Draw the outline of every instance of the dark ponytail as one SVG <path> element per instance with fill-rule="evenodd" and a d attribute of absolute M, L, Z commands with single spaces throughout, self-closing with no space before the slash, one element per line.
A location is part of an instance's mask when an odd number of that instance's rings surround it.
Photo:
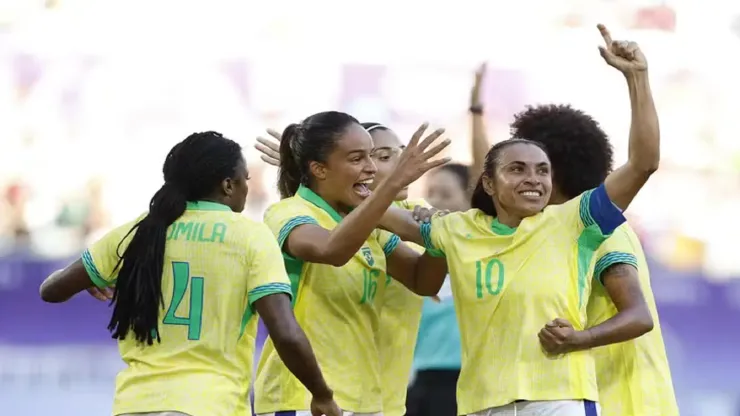
<path fill-rule="evenodd" d="M 134 233 L 129 244 L 119 261 L 120 270 L 113 299 L 115 303 L 112 316 L 108 327 L 114 339 L 124 339 L 129 330 L 133 331 L 136 341 L 151 345 L 154 339 L 159 340 L 158 322 L 159 310 L 163 305 L 161 277 L 164 267 L 164 259 L 165 245 L 168 227 L 185 212 L 187 201 L 185 194 L 169 183 L 165 183 L 155 194 L 150 202 L 149 213 L 130 230 L 129 234 Z"/>
<path fill-rule="evenodd" d="M 485 157 L 483 172 L 477 182 L 471 197 L 471 208 L 478 209 L 490 216 L 496 217 L 497 213 L 492 196 L 486 193 L 483 183 L 484 178 L 493 178 L 496 170 L 500 153 L 502 150 L 511 145 L 524 143 L 536 146 L 545 151 L 543 146 L 536 142 L 524 139 L 515 138 L 502 141 L 497 143 L 491 147 Z"/>
<path fill-rule="evenodd" d="M 484 173 L 478 180 L 472 194 L 471 201 L 471 208 L 480 210 L 486 214 L 496 218 L 497 215 L 495 205 L 494 205 L 492 196 L 486 193 L 483 185 Z"/>
<path fill-rule="evenodd" d="M 290 124 L 283 132 L 279 149 L 280 163 L 277 187 L 282 199 L 294 196 L 300 185 L 309 185 L 311 175 L 309 168 L 310 162 L 314 161 L 325 163 L 329 155 L 333 151 L 335 143 L 351 124 L 360 124 L 355 118 L 346 113 L 334 111 L 328 111 L 315 114 L 305 119 L 299 124 Z"/>
<path fill-rule="evenodd" d="M 187 202 L 202 199 L 212 194 L 225 178 L 236 178 L 238 165 L 243 162 L 240 145 L 214 132 L 192 134 L 172 149 L 168 155 L 163 168 L 165 183 L 152 197 L 147 215 L 135 224 L 119 245 L 119 249 L 131 235 L 130 241 L 116 265 L 118 276 L 112 302 L 115 306 L 108 327 L 114 339 L 124 340 L 131 330 L 137 342 L 152 345 L 154 340 L 160 340 L 158 326 L 160 309 L 164 307 L 162 291 L 162 275 L 165 265 L 165 247 L 168 229 L 186 210 Z"/>
<path fill-rule="evenodd" d="M 300 165 L 296 154 L 293 150 L 296 144 L 300 144 L 300 140 L 296 140 L 296 137 L 299 133 L 300 125 L 294 123 L 287 126 L 282 134 L 279 148 L 280 160 L 280 164 L 277 184 L 281 198 L 288 198 L 294 195 L 303 181 Z"/>

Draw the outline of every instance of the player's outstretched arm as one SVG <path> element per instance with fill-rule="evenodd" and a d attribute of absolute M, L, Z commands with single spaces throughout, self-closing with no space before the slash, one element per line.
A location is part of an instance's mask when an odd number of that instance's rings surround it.
<path fill-rule="evenodd" d="M 653 173 L 658 169 L 660 158 L 660 134 L 658 118 L 649 82 L 647 61 L 636 42 L 613 41 L 609 32 L 602 24 L 598 26 L 606 46 L 599 48 L 601 55 L 607 64 L 619 70 L 625 77 L 628 87 L 631 105 L 631 125 L 629 139 L 629 154 L 628 161 L 608 176 L 605 182 L 606 191 L 611 201 L 620 209 L 625 210 Z"/>
<path fill-rule="evenodd" d="M 423 247 L 424 243 L 419 223 L 413 212 L 394 206 L 390 206 L 382 217 L 379 224 L 380 228 L 387 230 L 398 236 L 401 240 L 415 243 Z"/>
<path fill-rule="evenodd" d="M 305 334 L 297 322 L 293 313 L 289 296 L 283 292 L 262 297 L 254 302 L 254 306 L 264 323 L 277 352 L 283 362 L 289 370 L 313 395 L 314 399 L 322 408 L 339 408 L 333 400 L 333 392 L 325 381 L 311 346 Z"/>
<path fill-rule="evenodd" d="M 401 283 L 413 292 L 421 296 L 433 296 L 437 294 L 444 283 L 448 270 L 445 257 L 433 257 L 425 253 L 420 254 L 401 242 L 387 258 L 387 271 L 390 276 Z"/>

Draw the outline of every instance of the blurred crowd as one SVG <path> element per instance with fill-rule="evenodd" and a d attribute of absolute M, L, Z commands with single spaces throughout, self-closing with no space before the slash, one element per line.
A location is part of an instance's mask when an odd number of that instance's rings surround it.
<path fill-rule="evenodd" d="M 406 136 L 424 119 L 445 127 L 454 141 L 449 154 L 460 162 L 471 162 L 466 100 L 476 63 L 487 59 L 490 73 L 486 94 L 488 124 L 493 140 L 506 138 L 511 115 L 530 103 L 568 102 L 594 115 L 613 139 L 619 161 L 624 160 L 629 114 L 623 82 L 598 61 L 593 24 L 601 20 L 623 37 L 638 40 L 648 55 L 665 144 L 661 169 L 629 213 L 653 258 L 677 270 L 696 270 L 718 280 L 740 275 L 740 261 L 733 251 L 734 236 L 740 231 L 740 221 L 733 221 L 740 208 L 740 126 L 733 111 L 740 93 L 740 60 L 727 57 L 727 51 L 740 49 L 740 5 L 731 2 L 535 0 L 501 3 L 464 0 L 433 8 L 412 0 L 401 7 L 382 1 L 357 14 L 330 0 L 301 3 L 284 0 L 249 7 L 248 2 L 223 0 L 189 5 L 167 1 L 110 3 L 85 0 L 0 1 L 0 255 L 27 255 L 56 258 L 76 255 L 90 240 L 146 208 L 150 196 L 160 185 L 161 158 L 172 145 L 193 131 L 215 129 L 240 142 L 247 154 L 251 176 L 247 215 L 260 219 L 265 207 L 276 200 L 275 170 L 261 163 L 252 148 L 254 138 L 268 127 L 278 129 L 308 113 L 328 109 L 344 109 L 364 121 L 383 122 Z M 420 182 L 413 196 L 423 196 Z"/>

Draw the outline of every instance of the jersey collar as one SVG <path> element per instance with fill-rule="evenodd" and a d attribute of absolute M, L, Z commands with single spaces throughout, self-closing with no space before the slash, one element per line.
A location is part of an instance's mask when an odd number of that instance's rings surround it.
<path fill-rule="evenodd" d="M 225 205 L 218 203 L 210 201 L 188 201 L 186 207 L 187 210 L 210 211 L 231 211 L 231 208 Z"/>
<path fill-rule="evenodd" d="M 326 212 L 337 222 L 341 222 L 342 218 L 329 204 L 313 191 L 307 187 L 300 185 L 298 190 L 297 195 L 313 204 Z"/>
<path fill-rule="evenodd" d="M 491 229 L 494 234 L 505 236 L 511 235 L 515 233 L 516 229 L 503 224 L 499 222 L 495 217 L 491 224 Z"/>

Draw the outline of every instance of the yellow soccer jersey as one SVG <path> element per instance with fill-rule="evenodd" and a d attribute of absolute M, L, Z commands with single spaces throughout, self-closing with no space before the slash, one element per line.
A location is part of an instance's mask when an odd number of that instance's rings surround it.
<path fill-rule="evenodd" d="M 119 349 L 127 368 L 117 375 L 113 414 L 176 411 L 193 416 L 232 416 L 249 414 L 248 389 L 251 373 L 251 360 L 244 364 L 243 357 L 254 353 L 255 321 L 251 304 L 264 296 L 277 293 L 291 294 L 289 281 L 278 246 L 268 228 L 231 211 L 227 206 L 211 202 L 190 202 L 186 211 L 168 230 L 162 284 L 164 306 L 161 310 L 159 329 L 161 341 L 150 346 L 138 345 L 131 335 L 119 343 Z M 114 229 L 83 252 L 82 261 L 92 281 L 100 288 L 115 283 L 117 276 L 116 263 L 130 241 L 130 235 L 119 249 L 119 244 L 136 221 Z"/>
<path fill-rule="evenodd" d="M 398 237 L 386 232 L 374 231 L 363 246 L 348 263 L 341 267 L 305 262 L 283 254 L 295 296 L 294 307 L 296 318 L 308 337 L 328 384 L 334 391 L 334 398 L 343 410 L 358 413 L 380 412 L 382 408 L 379 356 L 376 340 L 380 317 L 380 308 L 388 281 L 386 273 L 386 255 L 390 254 L 399 243 Z M 268 337 L 259 362 L 255 384 L 255 410 L 257 414 L 281 411 L 309 410 L 311 395 L 287 369 L 277 354 L 272 342 Z M 316 224 L 328 230 L 333 229 L 343 218 L 311 189 L 301 187 L 295 196 L 283 200 L 271 206 L 265 214 L 265 220 L 281 247 L 295 227 L 305 224 Z"/>
<path fill-rule="evenodd" d="M 420 322 L 423 303 L 423 298 L 413 293 L 399 282 L 389 280 L 382 306 L 380 329 L 378 335 L 378 346 L 380 355 L 381 375 L 381 382 L 383 394 L 383 416 L 405 416 L 405 407 L 407 388 L 412 368 L 414 351 Z M 416 206 L 429 206 L 424 199 L 399 201 L 394 204 L 400 208 L 411 210 Z M 406 243 L 412 248 L 421 253 L 424 248 L 412 243 Z"/>
<path fill-rule="evenodd" d="M 593 275 L 597 280 L 591 294 L 587 310 L 589 327 L 600 324 L 616 314 L 617 310 L 600 282 L 603 273 L 609 266 L 620 263 L 632 264 L 637 267 L 642 290 L 654 320 L 654 330 L 634 340 L 597 348 L 592 351 L 596 367 L 601 409 L 604 416 L 645 416 L 650 415 L 675 416 L 679 414 L 656 306 L 650 283 L 648 265 L 638 237 L 628 224 L 623 224 L 602 245 L 597 252 L 595 269 Z"/>
<path fill-rule="evenodd" d="M 422 235 L 430 255 L 446 255 L 462 343 L 462 365 L 457 392 L 459 414 L 469 414 L 520 400 L 534 401 L 579 399 L 598 400 L 594 365 L 590 351 L 575 352 L 556 357 L 548 356 L 540 346 L 537 334 L 547 322 L 557 317 L 568 319 L 578 331 L 586 325 L 586 305 L 590 291 L 592 257 L 601 243 L 624 219 L 620 211 L 608 198 L 605 188 L 601 186 L 561 205 L 548 207 L 540 214 L 524 219 L 516 230 L 501 224 L 493 218 L 476 209 L 435 218 L 428 224 L 422 225 Z"/>

